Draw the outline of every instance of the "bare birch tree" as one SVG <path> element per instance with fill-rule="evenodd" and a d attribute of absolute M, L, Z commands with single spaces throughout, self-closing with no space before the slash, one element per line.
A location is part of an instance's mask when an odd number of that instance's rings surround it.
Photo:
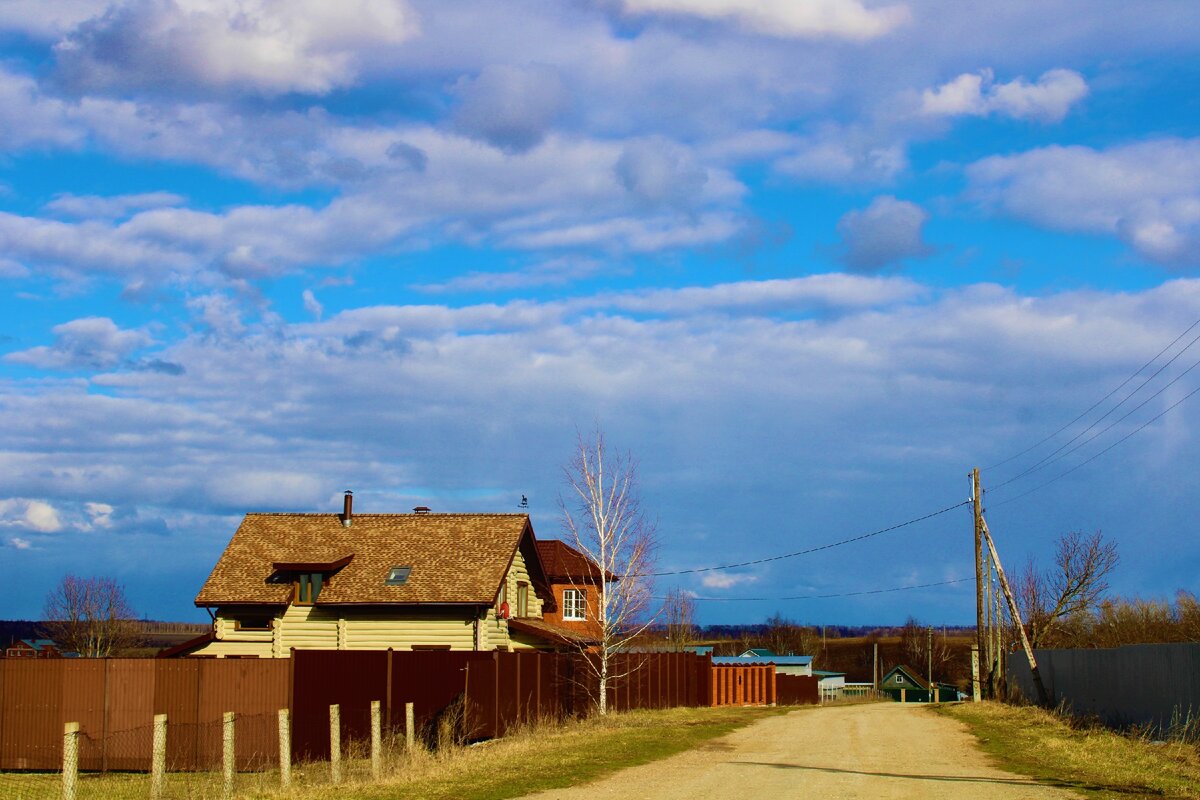
<path fill-rule="evenodd" d="M 663 604 L 662 618 L 669 650 L 680 652 L 695 639 L 695 626 L 694 622 L 695 604 L 692 595 L 677 587 L 668 591 Z"/>
<path fill-rule="evenodd" d="M 567 490 L 559 499 L 563 527 L 571 545 L 592 560 L 602 575 L 595 610 L 599 644 L 593 657 L 583 659 L 595 680 L 597 710 L 603 715 L 607 713 L 607 694 L 610 681 L 625 676 L 612 673 L 613 655 L 648 628 L 655 618 L 648 613 L 651 596 L 651 584 L 647 574 L 652 569 L 656 542 L 654 525 L 641 511 L 636 463 L 628 453 L 613 453 L 607 449 L 603 433 L 597 429 L 588 440 L 579 435 L 575 456 L 563 469 Z"/>
<path fill-rule="evenodd" d="M 103 577 L 83 578 L 67 574 L 59 585 L 48 594 L 44 608 L 45 621 L 42 626 L 46 634 L 66 650 L 78 652 L 81 656 L 90 658 L 107 657 L 122 649 L 134 645 L 137 637 L 135 613 L 125 597 L 123 586 L 112 579 Z"/>

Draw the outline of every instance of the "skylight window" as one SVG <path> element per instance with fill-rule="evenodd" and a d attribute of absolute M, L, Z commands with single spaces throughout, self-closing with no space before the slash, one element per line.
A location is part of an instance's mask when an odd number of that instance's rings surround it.
<path fill-rule="evenodd" d="M 390 569 L 384 584 L 391 586 L 400 586 L 406 583 L 411 571 L 411 567 L 405 566 L 397 566 Z"/>

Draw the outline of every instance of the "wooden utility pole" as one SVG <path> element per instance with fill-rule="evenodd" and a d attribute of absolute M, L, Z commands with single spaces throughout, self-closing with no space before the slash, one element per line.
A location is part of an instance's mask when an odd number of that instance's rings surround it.
<path fill-rule="evenodd" d="M 983 511 L 979 469 L 974 467 L 971 474 L 972 482 L 972 499 L 974 522 L 975 569 L 976 583 L 977 639 L 976 643 L 981 655 L 986 654 L 987 650 L 984 628 L 984 593 L 982 564 L 983 560 L 982 534 L 983 528 Z"/>
<path fill-rule="evenodd" d="M 927 626 L 927 681 L 929 685 L 929 702 L 933 701 L 932 661 L 932 626 Z"/>
<path fill-rule="evenodd" d="M 1006 598 L 1011 616 L 1019 635 L 1028 660 L 1040 703 L 1043 707 L 1050 705 L 1049 697 L 1044 686 L 1034 654 L 1023 627 L 1022 619 L 1013 594 L 1004 572 L 995 546 L 985 520 L 981 516 L 982 532 L 994 563 L 999 581 Z"/>

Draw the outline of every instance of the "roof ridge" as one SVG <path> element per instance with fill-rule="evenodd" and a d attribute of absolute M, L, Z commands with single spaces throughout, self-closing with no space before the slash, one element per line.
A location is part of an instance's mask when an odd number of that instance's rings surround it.
<path fill-rule="evenodd" d="M 445 517 L 449 516 L 462 517 L 526 517 L 530 515 L 514 512 L 431 512 L 422 513 L 408 512 L 357 512 L 353 513 L 353 518 L 368 517 Z M 300 517 L 325 517 L 329 516 L 340 517 L 342 512 L 268 512 L 252 511 L 245 512 L 245 516 L 277 516 Z"/>

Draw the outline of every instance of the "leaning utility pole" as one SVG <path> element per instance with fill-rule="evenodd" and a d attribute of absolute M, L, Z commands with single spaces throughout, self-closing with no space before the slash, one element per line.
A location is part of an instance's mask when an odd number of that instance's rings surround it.
<path fill-rule="evenodd" d="M 980 483 L 979 468 L 974 468 L 971 473 L 972 485 L 972 499 L 974 522 L 975 571 L 976 583 L 977 643 L 981 657 L 987 653 L 987 643 L 985 639 L 984 622 L 984 594 L 982 562 L 983 558 L 982 542 L 983 518 L 982 493 Z"/>
<path fill-rule="evenodd" d="M 1013 622 L 1018 632 L 1028 660 L 1040 703 L 1044 707 L 1050 704 L 1049 697 L 1044 686 L 1034 654 L 1024 629 L 1019 610 L 1016 601 L 1004 572 L 995 546 L 985 520 L 980 517 L 982 525 L 982 532 L 987 544 L 1002 589 L 1008 603 L 1009 611 Z"/>

